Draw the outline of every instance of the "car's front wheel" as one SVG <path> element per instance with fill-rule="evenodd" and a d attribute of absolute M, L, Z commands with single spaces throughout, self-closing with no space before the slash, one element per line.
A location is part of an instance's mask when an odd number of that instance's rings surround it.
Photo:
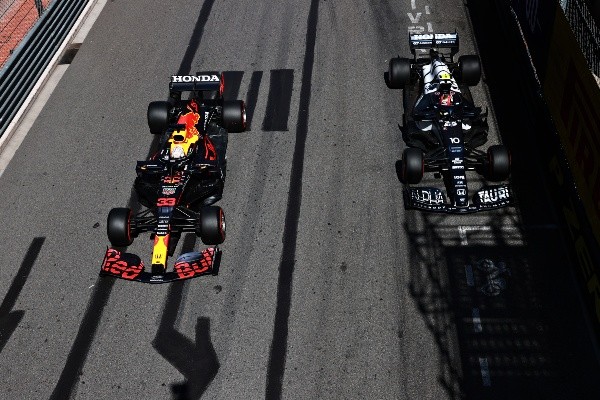
<path fill-rule="evenodd" d="M 217 245 L 224 242 L 226 234 L 226 228 L 224 212 L 219 206 L 210 206 L 208 207 L 204 207 L 201 211 L 198 225 L 196 229 L 196 233 L 201 239 L 204 244 L 209 245 Z"/>
<path fill-rule="evenodd" d="M 404 150 L 400 166 L 399 176 L 402 183 L 407 184 L 418 184 L 422 180 L 424 173 L 424 162 L 423 153 L 421 149 L 409 147 Z"/>
<path fill-rule="evenodd" d="M 132 210 L 128 208 L 112 208 L 108 215 L 107 222 L 107 236 L 112 245 L 116 247 L 124 247 L 132 244 L 134 236 L 131 226 Z"/>
<path fill-rule="evenodd" d="M 491 181 L 502 181 L 507 180 L 510 174 L 511 160 L 509 151 L 504 145 L 493 145 L 488 148 L 487 153 L 487 179 Z"/>

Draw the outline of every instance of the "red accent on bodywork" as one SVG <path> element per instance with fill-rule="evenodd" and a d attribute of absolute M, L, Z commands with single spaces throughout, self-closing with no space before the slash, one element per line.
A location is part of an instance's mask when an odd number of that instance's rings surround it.
<path fill-rule="evenodd" d="M 101 268 L 103 272 L 126 279 L 131 280 L 135 279 L 144 270 L 144 265 L 141 261 L 137 264 L 132 263 L 122 258 L 122 253 L 117 250 L 108 248 Z"/>
<path fill-rule="evenodd" d="M 215 248 L 208 248 L 204 250 L 203 249 L 201 258 L 192 262 L 184 261 L 177 262 L 174 266 L 174 272 L 182 279 L 190 278 L 211 272 L 214 261 L 215 255 Z"/>
<path fill-rule="evenodd" d="M 203 141 L 204 139 L 205 155 L 205 159 L 211 161 L 212 161 L 216 160 L 217 156 L 216 150 L 212 142 L 208 136 L 209 135 L 205 135 Z"/>
<path fill-rule="evenodd" d="M 178 120 L 178 124 L 184 124 L 186 131 L 186 136 L 188 139 L 193 137 L 195 135 L 200 135 L 199 131 L 197 130 L 196 126 L 200 120 L 201 116 L 196 112 L 188 112 L 188 113 L 181 115 Z"/>
<path fill-rule="evenodd" d="M 175 206 L 176 204 L 176 198 L 172 197 L 168 198 L 169 197 L 165 197 L 161 198 L 158 198 L 157 201 L 157 206 L 160 207 L 168 207 Z"/>

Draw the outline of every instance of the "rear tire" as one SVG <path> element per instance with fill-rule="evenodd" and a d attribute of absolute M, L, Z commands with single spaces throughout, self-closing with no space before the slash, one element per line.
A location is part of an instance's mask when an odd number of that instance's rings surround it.
<path fill-rule="evenodd" d="M 147 118 L 149 129 L 152 134 L 161 134 L 165 132 L 168 127 L 169 123 L 169 116 L 170 104 L 165 101 L 155 101 L 148 104 L 147 114 Z"/>
<path fill-rule="evenodd" d="M 107 222 L 107 236 L 112 245 L 116 247 L 123 247 L 131 245 L 133 241 L 133 233 L 131 227 L 132 210 L 128 208 L 112 208 L 108 215 Z"/>
<path fill-rule="evenodd" d="M 226 227 L 224 214 L 222 209 L 216 205 L 202 208 L 199 222 L 196 233 L 201 239 L 204 244 L 209 245 L 217 245 L 224 242 L 226 234 Z"/>
<path fill-rule="evenodd" d="M 504 145 L 493 145 L 488 148 L 487 153 L 487 179 L 491 181 L 503 181 L 509 178 L 511 162 L 510 154 Z"/>
<path fill-rule="evenodd" d="M 229 132 L 243 132 L 246 128 L 246 116 L 245 105 L 243 101 L 239 100 L 234 100 L 232 101 L 224 101 L 223 104 L 222 114 L 223 124 L 224 128 Z"/>
<path fill-rule="evenodd" d="M 421 149 L 409 147 L 404 150 L 400 170 L 400 178 L 403 184 L 418 184 L 422 180 L 424 173 L 424 164 L 423 153 Z"/>
<path fill-rule="evenodd" d="M 459 80 L 461 84 L 468 86 L 476 86 L 479 82 L 481 78 L 481 66 L 479 57 L 476 55 L 464 55 L 459 57 L 458 63 L 459 73 Z"/>
<path fill-rule="evenodd" d="M 390 59 L 389 65 L 388 78 L 390 87 L 394 89 L 403 89 L 409 83 L 411 75 L 411 71 L 410 60 L 406 58 L 400 58 L 399 57 Z"/>

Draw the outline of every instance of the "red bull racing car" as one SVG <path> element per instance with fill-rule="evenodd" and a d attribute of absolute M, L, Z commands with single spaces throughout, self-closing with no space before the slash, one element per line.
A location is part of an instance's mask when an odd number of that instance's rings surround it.
<path fill-rule="evenodd" d="M 148 283 L 161 283 L 217 273 L 221 252 L 218 247 L 225 239 L 225 220 L 223 210 L 213 204 L 221 198 L 226 174 L 226 153 L 228 132 L 240 132 L 246 128 L 245 106 L 243 100 L 228 101 L 223 99 L 224 79 L 223 74 L 204 72 L 194 76 L 173 76 L 170 83 L 169 100 L 152 102 L 148 107 L 148 123 L 151 133 L 161 136 L 159 150 L 147 160 L 137 162 L 134 187 L 139 201 L 145 209 L 135 215 L 130 208 L 115 208 L 110 211 L 107 221 L 107 234 L 112 247 L 107 249 L 101 268 L 101 274 Z M 141 259 L 136 255 L 116 249 L 129 246 L 138 235 L 150 231 L 153 242 L 151 270 L 147 272 Z M 179 239 L 184 232 L 193 232 L 200 237 L 203 243 L 210 246 L 200 251 L 185 253 L 177 258 L 171 271 L 167 272 L 167 258 L 173 255 Z"/>
<path fill-rule="evenodd" d="M 506 181 L 510 173 L 510 154 L 503 145 L 494 145 L 483 151 L 477 148 L 486 143 L 488 134 L 487 113 L 482 113 L 481 108 L 474 106 L 469 88 L 478 84 L 481 77 L 480 59 L 474 55 L 463 55 L 455 62 L 454 57 L 458 51 L 459 43 L 458 33 L 444 34 L 413 34 L 409 36 L 412 59 L 398 57 L 390 60 L 387 82 L 390 88 L 403 89 L 405 112 L 401 129 L 404 140 L 408 147 L 404 150 L 402 159 L 397 162 L 397 171 L 400 181 L 405 184 L 404 193 L 405 208 L 448 213 L 466 213 L 499 208 L 511 205 L 512 197 L 508 184 L 487 185 L 477 190 L 471 198 L 467 182 L 467 171 L 476 171 L 488 181 L 497 182 Z M 434 172 L 435 176 L 443 179 L 446 192 L 438 188 L 413 186 L 421 182 L 425 172 Z M 416 52 L 428 52 L 428 57 L 418 57 Z"/>

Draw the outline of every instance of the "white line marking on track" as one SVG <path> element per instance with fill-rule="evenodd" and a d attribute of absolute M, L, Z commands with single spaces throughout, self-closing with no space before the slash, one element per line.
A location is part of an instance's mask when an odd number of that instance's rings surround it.
<path fill-rule="evenodd" d="M 474 285 L 474 281 L 473 270 L 471 265 L 466 265 L 465 268 L 465 272 L 468 286 L 473 287 Z"/>
<path fill-rule="evenodd" d="M 491 227 L 487 226 L 476 225 L 474 226 L 464 226 L 460 225 L 462 226 L 458 226 L 458 231 L 459 237 L 461 241 L 461 245 L 465 246 L 468 245 L 468 239 L 467 234 L 468 232 L 487 231 L 491 230 Z"/>
<path fill-rule="evenodd" d="M 413 10 L 416 9 L 416 0 L 411 0 L 411 7 Z"/>
<path fill-rule="evenodd" d="M 430 9 L 429 5 L 426 5 L 425 8 L 425 12 L 428 16 L 431 12 L 430 11 Z"/>
<path fill-rule="evenodd" d="M 491 385 L 491 379 L 489 369 L 488 359 L 484 357 L 480 357 L 479 360 L 483 386 L 490 387 Z"/>
<path fill-rule="evenodd" d="M 428 32 L 433 32 L 432 22 L 431 24 L 431 22 L 427 22 Z"/>
<path fill-rule="evenodd" d="M 408 16 L 411 21 L 411 23 L 415 24 L 419 23 L 419 21 L 421 17 L 422 13 L 421 12 L 417 12 L 415 17 L 413 14 L 414 13 L 407 13 Z"/>
<path fill-rule="evenodd" d="M 478 308 L 473 308 L 472 310 L 472 314 L 473 328 L 476 333 L 478 333 L 482 332 L 482 325 L 480 316 L 480 312 Z"/>
<path fill-rule="evenodd" d="M 90 289 L 96 285 L 94 284 L 90 286 L 87 288 Z"/>

